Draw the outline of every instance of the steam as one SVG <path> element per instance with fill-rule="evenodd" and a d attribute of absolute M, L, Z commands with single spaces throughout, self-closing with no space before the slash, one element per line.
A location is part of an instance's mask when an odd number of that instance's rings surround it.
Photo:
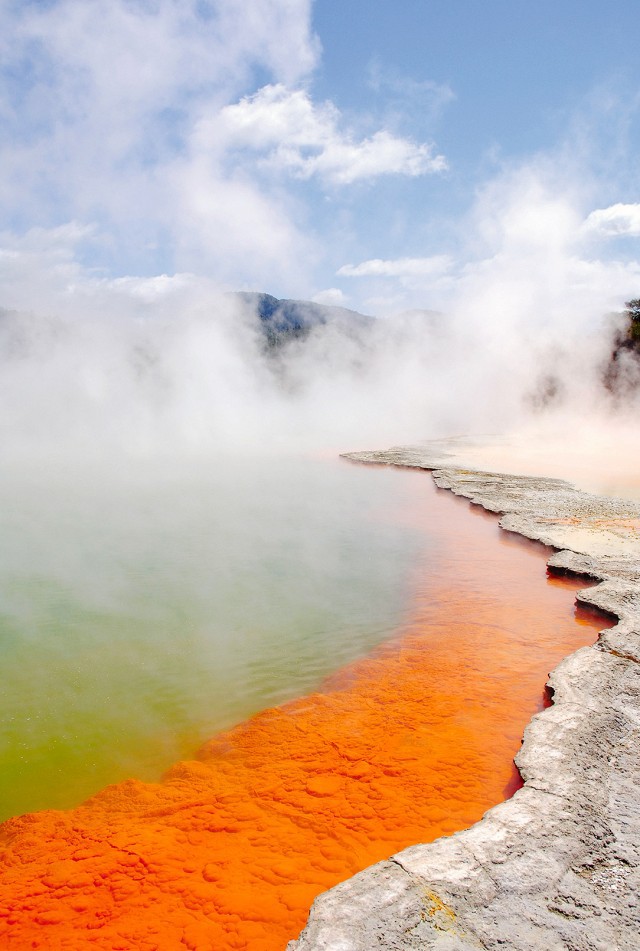
<path fill-rule="evenodd" d="M 419 238 L 390 259 L 372 237 L 366 260 L 352 256 L 359 243 L 344 235 L 353 209 L 369 212 L 372 182 L 459 174 L 435 143 L 421 142 L 314 99 L 310 80 L 321 51 L 311 28 L 311 0 L 252 0 L 240 6 L 231 0 L 144 3 L 55 1 L 47 4 L 7 4 L 0 14 L 7 66 L 0 108 L 8 126 L 0 150 L 5 170 L 0 207 L 13 228 L 0 236 L 0 436 L 5 463 L 49 458 L 60 465 L 100 459 L 106 472 L 115 459 L 213 462 L 223 453 L 318 451 L 415 441 L 454 432 L 514 430 L 543 415 L 619 420 L 637 410 L 637 376 L 632 359 L 624 356 L 613 397 L 602 384 L 624 301 L 640 293 L 640 267 L 626 244 L 638 234 L 639 209 L 622 191 L 612 203 L 598 200 L 616 187 L 595 182 L 585 149 L 568 161 L 569 148 L 495 171 L 478 189 L 464 219 L 448 221 L 423 249 Z M 337 302 L 378 318 L 367 328 L 329 321 L 267 356 L 258 320 L 225 292 L 249 288 L 284 296 Z M 334 248 L 310 226 L 321 201 L 335 207 Z"/>
<path fill-rule="evenodd" d="M 622 317 L 614 312 L 640 283 L 638 265 L 588 259 L 581 216 L 568 198 L 555 194 L 528 173 L 493 184 L 480 198 L 474 212 L 475 239 L 482 253 L 466 264 L 427 276 L 441 284 L 423 287 L 425 298 L 440 294 L 443 310 L 409 310 L 366 322 L 338 320 L 312 325 L 308 336 L 283 343 L 277 353 L 267 354 L 258 316 L 211 280 L 187 273 L 170 276 L 102 278 L 78 263 L 78 250 L 87 235 L 78 225 L 5 238 L 1 261 L 5 306 L 0 315 L 0 433 L 5 461 L 47 455 L 58 460 L 112 458 L 179 460 L 182 456 L 213 460 L 220 454 L 333 450 L 416 441 L 452 433 L 514 430 L 540 418 L 580 415 L 603 421 L 631 417 L 638 404 L 637 372 L 631 356 L 619 371 L 615 399 L 602 382 Z M 423 279 L 429 270 L 411 260 L 407 280 Z"/>
<path fill-rule="evenodd" d="M 638 403 L 637 375 L 631 359 L 619 374 L 616 401 L 601 383 L 621 317 L 605 313 L 613 302 L 615 283 L 626 293 L 635 275 L 625 268 L 588 266 L 561 247 L 549 246 L 548 231 L 557 228 L 552 215 L 548 227 L 536 235 L 523 226 L 493 256 L 465 269 L 450 294 L 449 312 L 415 310 L 351 326 L 343 320 L 314 325 L 306 338 L 286 341 L 275 354 L 268 353 L 257 315 L 207 280 L 188 274 L 150 278 L 96 279 L 69 256 L 37 254 L 34 262 L 23 249 L 7 250 L 3 259 L 6 297 L 15 305 L 0 312 L 0 434 L 5 460 L 41 456 L 80 459 L 114 458 L 114 453 L 133 459 L 195 457 L 213 459 L 221 453 L 333 450 L 416 441 L 450 433 L 506 430 L 520 427 L 541 414 L 631 415 Z"/>

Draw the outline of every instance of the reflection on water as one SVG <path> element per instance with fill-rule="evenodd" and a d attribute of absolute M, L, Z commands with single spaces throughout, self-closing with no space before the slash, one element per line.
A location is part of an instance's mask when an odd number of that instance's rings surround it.
<path fill-rule="evenodd" d="M 262 459 L 234 463 L 222 459 L 214 472 L 138 471 L 105 480 L 99 473 L 5 476 L 0 487 L 0 623 L 3 687 L 0 703 L 0 817 L 46 807 L 71 806 L 107 783 L 131 776 L 154 780 L 175 760 L 188 755 L 213 733 L 265 707 L 308 691 L 330 672 L 385 638 L 400 619 L 410 567 L 426 536 L 406 523 L 412 485 L 390 470 L 365 470 L 337 460 Z"/>

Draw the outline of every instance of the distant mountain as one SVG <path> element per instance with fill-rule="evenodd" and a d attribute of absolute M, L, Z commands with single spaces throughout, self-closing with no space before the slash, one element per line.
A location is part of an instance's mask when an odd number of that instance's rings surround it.
<path fill-rule="evenodd" d="M 266 293 L 252 292 L 234 292 L 230 294 L 259 319 L 266 343 L 269 348 L 277 348 L 294 339 L 304 339 L 317 326 L 333 324 L 349 336 L 356 336 L 362 331 L 368 330 L 376 319 L 348 309 L 301 300 L 278 299 Z"/>

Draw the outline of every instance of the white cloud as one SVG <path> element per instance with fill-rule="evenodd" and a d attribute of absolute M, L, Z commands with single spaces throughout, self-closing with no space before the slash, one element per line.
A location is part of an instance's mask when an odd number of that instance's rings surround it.
<path fill-rule="evenodd" d="M 204 273 L 231 286 L 262 283 L 304 297 L 314 279 L 311 272 L 323 255 L 308 216 L 313 197 L 290 187 L 292 178 L 342 185 L 394 175 L 414 177 L 443 170 L 446 161 L 427 144 L 393 133 L 393 122 L 362 127 L 362 116 L 348 122 L 334 104 L 314 102 L 308 83 L 319 58 L 319 44 L 311 25 L 311 0 L 93 0 L 50 0 L 46 3 L 0 3 L 0 166 L 0 218 L 26 234 L 38 225 L 50 234 L 70 220 L 94 227 L 94 236 L 76 245 L 72 253 L 112 274 L 184 271 Z M 263 87 L 255 92 L 258 76 Z"/>
<path fill-rule="evenodd" d="M 326 146 L 318 156 L 308 159 L 302 158 L 296 163 L 302 177 L 309 177 L 316 173 L 336 184 L 350 184 L 360 179 L 371 178 L 387 174 L 398 174 L 414 176 L 443 171 L 447 166 L 446 161 L 442 155 L 433 156 L 431 146 L 426 144 L 415 144 L 409 140 L 396 137 L 385 131 L 379 131 L 370 138 L 357 143 L 337 138 Z"/>
<path fill-rule="evenodd" d="M 9 232 L 0 232 L 0 284 L 2 288 L 1 307 L 46 315 L 63 314 L 86 318 L 89 313 L 95 316 L 98 310 L 108 314 L 126 302 L 131 312 L 142 312 L 152 308 L 158 314 L 165 307 L 171 310 L 178 298 L 183 302 L 198 296 L 212 295 L 216 292 L 211 282 L 188 273 L 170 275 L 107 277 L 102 269 L 84 268 L 79 262 L 88 244 L 101 241 L 101 234 L 74 221 L 65 225 L 49 229 L 38 227 L 18 236 Z"/>
<path fill-rule="evenodd" d="M 434 155 L 431 145 L 396 136 L 385 130 L 379 130 L 369 137 L 357 139 L 351 130 L 340 130 L 341 114 L 331 102 L 315 105 L 305 90 L 288 88 L 282 84 L 271 84 L 223 109 L 219 117 L 209 122 L 203 132 L 207 141 L 238 149 L 243 148 L 266 153 L 266 162 L 274 168 L 289 170 L 302 179 L 308 179 L 316 175 L 333 184 L 345 185 L 360 180 L 388 174 L 415 176 L 442 171 L 448 166 L 443 155 Z"/>
<path fill-rule="evenodd" d="M 312 301 L 319 304 L 344 307 L 347 303 L 348 299 L 342 290 L 338 288 L 327 288 L 316 293 L 311 297 Z"/>
<path fill-rule="evenodd" d="M 308 75 L 318 61 L 318 43 L 310 29 L 310 0 L 209 0 L 157 0 L 153 4 L 123 0 L 94 0 L 90 3 L 73 0 L 55 0 L 46 4 L 3 4 L 0 13 L 2 52 L 7 65 L 24 66 L 19 78 L 26 88 L 23 104 L 38 112 L 48 88 L 48 104 L 57 111 L 50 117 L 71 122 L 75 119 L 118 120 L 112 109 L 117 105 L 125 118 L 141 109 L 159 112 L 205 100 L 222 89 L 226 99 L 239 91 L 255 66 L 264 68 L 280 80 L 295 84 Z M 37 53 L 41 59 L 25 76 L 24 63 Z M 90 117 L 84 112 L 88 101 L 94 106 Z M 106 116 L 100 112 L 105 107 L 111 111 Z"/>
<path fill-rule="evenodd" d="M 96 222 L 104 237 L 101 259 L 116 271 L 174 268 L 176 251 L 182 267 L 192 269 L 192 262 L 183 260 L 199 240 L 193 263 L 224 279 L 237 280 L 250 255 L 259 267 L 271 266 L 278 253 L 287 254 L 297 230 L 283 202 L 248 176 L 242 179 L 213 161 L 204 169 L 193 131 L 205 115 L 212 116 L 254 84 L 256 71 L 292 85 L 303 81 L 317 62 L 319 48 L 310 26 L 311 0 L 156 0 L 152 3 L 126 0 L 54 0 L 45 4 L 0 4 L 0 116 L 4 122 L 0 150 L 0 216 L 26 231 L 37 223 L 49 228 L 70 220 Z"/>
<path fill-rule="evenodd" d="M 432 122 L 440 117 L 446 107 L 457 97 L 448 83 L 437 83 L 430 80 L 416 80 L 412 76 L 399 73 L 385 66 L 375 57 L 369 65 L 369 84 L 378 97 L 382 96 L 387 101 L 387 111 L 392 115 L 397 112 L 404 118 L 410 117 L 413 123 Z"/>
<path fill-rule="evenodd" d="M 241 176 L 232 170 L 226 174 L 194 146 L 190 154 L 172 169 L 166 179 L 175 235 L 175 249 L 178 266 L 203 273 L 214 273 L 236 286 L 246 280 L 265 285 L 292 279 L 292 270 L 302 276 L 306 271 L 306 261 L 311 249 L 311 240 L 296 229 L 283 198 L 278 201 L 262 190 L 247 176 Z"/>
<path fill-rule="evenodd" d="M 431 257 L 419 258 L 403 258 L 391 260 L 373 259 L 365 261 L 357 265 L 343 265 L 337 272 L 337 276 L 350 277 L 413 277 L 438 275 L 444 273 L 452 267 L 452 259 L 447 255 L 436 255 Z"/>
<path fill-rule="evenodd" d="M 359 280 L 353 306 L 368 313 L 387 315 L 414 308 L 447 311 L 453 325 L 459 325 L 463 339 L 473 340 L 475 345 L 495 349 L 496 354 L 517 353 L 524 348 L 537 355 L 541 340 L 569 347 L 582 335 L 606 324 L 605 314 L 619 310 L 640 286 L 640 266 L 635 259 L 614 260 L 604 255 L 595 255 L 585 241 L 584 182 L 573 170 L 564 178 L 555 163 L 538 159 L 506 170 L 479 190 L 474 207 L 458 225 L 459 243 L 450 254 L 383 259 L 377 258 L 346 263 L 336 271 L 339 280 Z M 604 220 L 625 221 L 629 234 L 640 211 L 640 205 L 613 205 Z"/>
<path fill-rule="evenodd" d="M 198 283 L 194 276 L 190 274 L 178 274 L 172 275 L 163 274 L 145 278 L 130 276 L 111 279 L 103 279 L 93 283 L 93 287 L 112 292 L 135 300 L 139 300 L 146 304 L 154 304 L 172 295 L 177 295 L 182 293 L 193 285 Z"/>
<path fill-rule="evenodd" d="M 594 210 L 587 217 L 584 223 L 585 231 L 599 234 L 606 237 L 619 235 L 640 236 L 640 203 L 627 204 L 623 203 L 617 203 L 606 208 Z"/>
<path fill-rule="evenodd" d="M 466 228 L 476 238 L 476 255 L 463 266 L 452 289 L 452 308 L 472 339 L 497 353 L 517 355 L 514 366 L 522 366 L 532 375 L 536 360 L 544 364 L 546 347 L 561 355 L 576 349 L 606 325 L 606 314 L 619 309 L 640 278 L 638 263 L 594 258 L 584 254 L 584 218 L 580 211 L 582 194 L 574 179 L 561 180 L 556 166 L 536 161 L 501 176 L 484 188 Z M 606 355 L 608 342 L 600 340 L 600 356 Z M 513 371 L 505 355 L 505 369 Z M 594 381 L 587 379 L 586 388 Z"/>

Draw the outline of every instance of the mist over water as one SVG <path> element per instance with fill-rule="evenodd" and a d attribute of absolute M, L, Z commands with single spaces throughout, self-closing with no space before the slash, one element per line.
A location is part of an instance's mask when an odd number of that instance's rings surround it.
<path fill-rule="evenodd" d="M 104 784 L 132 775 L 153 780 L 174 760 L 189 755 L 212 733 L 263 708 L 315 688 L 323 676 L 385 638 L 402 617 L 413 557 L 425 542 L 404 513 L 398 522 L 387 516 L 404 492 L 397 473 L 357 469 L 336 461 L 338 451 L 382 447 L 445 435 L 509 430 L 578 432 L 587 444 L 615 418 L 622 432 L 632 432 L 637 390 L 612 398 L 601 385 L 601 368 L 614 334 L 614 322 L 561 330 L 542 320 L 536 340 L 519 335 L 532 313 L 517 295 L 501 299 L 499 277 L 465 283 L 450 313 L 410 312 L 350 328 L 329 322 L 269 353 L 257 316 L 205 280 L 182 277 L 79 282 L 74 290 L 23 286 L 23 308 L 0 311 L 0 582 L 3 678 L 0 810 L 4 815 L 47 806 L 74 804 Z M 635 439 L 625 439 L 626 455 L 637 454 Z"/>
<path fill-rule="evenodd" d="M 199 290 L 196 300 L 190 291 L 172 306 L 99 296 L 81 311 L 71 306 L 54 314 L 6 311 L 0 316 L 0 445 L 0 617 L 4 687 L 1 707 L 0 814 L 4 816 L 44 807 L 73 805 L 109 782 L 132 776 L 154 780 L 176 759 L 191 756 L 206 738 L 261 709 L 313 689 L 325 675 L 387 637 L 401 618 L 413 556 L 425 538 L 389 516 L 403 491 L 392 473 L 363 471 L 336 460 L 341 438 L 348 449 L 357 431 L 366 439 L 398 413 L 397 403 L 383 405 L 389 386 L 377 392 L 362 341 L 332 338 L 332 329 L 272 360 L 266 353 L 257 322 L 222 295 Z"/>
<path fill-rule="evenodd" d="M 312 690 L 325 675 L 387 637 L 398 623 L 405 606 L 412 562 L 425 544 L 424 534 L 407 524 L 407 489 L 392 471 L 369 471 L 334 460 L 223 459 L 217 471 L 151 476 L 150 471 L 79 482 L 43 472 L 26 481 L 0 481 L 0 630 L 4 650 L 0 758 L 0 816 L 46 807 L 74 805 L 107 783 L 133 776 L 155 781 L 176 758 L 189 758 L 206 738 L 263 708 Z"/>
<path fill-rule="evenodd" d="M 422 440 L 440 435 L 514 430 L 549 419 L 556 430 L 565 418 L 603 429 L 614 416 L 618 423 L 631 422 L 638 401 L 637 370 L 622 376 L 616 401 L 601 382 L 619 320 L 606 315 L 572 327 L 549 325 L 542 314 L 536 327 L 533 312 L 496 299 L 493 277 L 472 301 L 468 287 L 449 313 L 409 312 L 351 328 L 331 322 L 313 327 L 307 338 L 287 340 L 277 353 L 267 353 L 258 317 L 198 278 L 167 279 L 154 298 L 155 278 L 115 295 L 112 287 L 53 297 L 38 310 L 0 310 L 0 432 L 3 464 L 28 472 L 32 465 L 77 472 L 97 464 L 106 480 L 111 472 L 150 461 L 153 472 L 215 466 L 220 455 L 348 449 Z"/>

